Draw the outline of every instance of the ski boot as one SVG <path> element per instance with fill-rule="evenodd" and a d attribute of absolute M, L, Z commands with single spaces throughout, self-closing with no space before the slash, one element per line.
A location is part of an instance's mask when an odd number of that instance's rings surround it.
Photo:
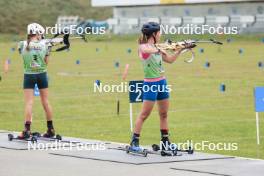
<path fill-rule="evenodd" d="M 177 145 L 175 144 L 170 143 L 170 141 L 168 140 L 166 141 L 161 141 L 161 156 L 177 156 Z"/>
<path fill-rule="evenodd" d="M 31 132 L 28 130 L 23 130 L 20 135 L 17 136 L 17 138 L 22 140 L 25 139 L 29 139 L 31 136 Z"/>
<path fill-rule="evenodd" d="M 47 132 L 42 135 L 41 133 L 37 132 L 32 133 L 32 135 L 38 137 L 36 138 L 44 139 L 42 140 L 47 139 L 61 141 L 62 139 L 62 138 L 58 133 L 56 136 L 55 131 L 54 129 L 48 129 Z"/>
<path fill-rule="evenodd" d="M 53 138 L 55 135 L 55 130 L 53 129 L 48 129 L 46 133 L 43 134 L 43 137 L 48 138 Z"/>
<path fill-rule="evenodd" d="M 130 146 L 126 146 L 126 152 L 129 153 L 137 154 L 142 155 L 145 157 L 146 157 L 148 153 L 147 150 L 139 146 L 139 140 L 137 139 L 132 139 L 132 143 L 131 141 Z"/>
<path fill-rule="evenodd" d="M 170 143 L 170 142 L 167 138 L 166 140 L 162 140 L 160 141 L 160 145 L 154 144 L 152 146 L 152 150 L 158 152 L 156 151 L 160 151 L 161 156 L 178 156 L 177 154 L 178 148 L 177 150 L 177 145 L 175 144 Z"/>

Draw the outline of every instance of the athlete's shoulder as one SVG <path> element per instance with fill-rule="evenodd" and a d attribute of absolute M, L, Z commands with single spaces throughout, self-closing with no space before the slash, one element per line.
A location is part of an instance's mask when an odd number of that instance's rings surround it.
<path fill-rule="evenodd" d="M 147 60 L 151 54 L 144 51 L 148 48 L 152 46 L 151 45 L 147 43 L 145 44 L 140 44 L 138 48 L 138 53 L 140 58 L 144 60 Z"/>
<path fill-rule="evenodd" d="M 154 45 L 152 44 L 146 43 L 142 43 L 144 44 L 139 44 L 139 48 L 145 48 L 154 47 Z"/>

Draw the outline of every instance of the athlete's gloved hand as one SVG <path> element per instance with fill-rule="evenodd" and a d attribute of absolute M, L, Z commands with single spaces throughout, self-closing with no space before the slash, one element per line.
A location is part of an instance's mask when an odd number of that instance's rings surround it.
<path fill-rule="evenodd" d="M 197 46 L 193 41 L 194 40 L 184 40 L 183 42 L 185 43 L 183 44 L 185 48 L 183 49 L 186 49 L 193 48 Z"/>
<path fill-rule="evenodd" d="M 52 46 L 49 42 L 47 45 L 47 54 L 45 55 L 49 56 L 52 48 Z"/>

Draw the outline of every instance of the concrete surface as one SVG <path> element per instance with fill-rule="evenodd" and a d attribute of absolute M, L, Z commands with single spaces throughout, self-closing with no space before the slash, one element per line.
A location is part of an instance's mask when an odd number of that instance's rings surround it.
<path fill-rule="evenodd" d="M 262 176 L 264 172 L 264 160 L 258 160 L 210 154 L 198 153 L 196 152 L 192 155 L 184 154 L 183 156 L 173 157 L 162 157 L 158 155 L 150 154 L 146 157 L 129 155 L 124 151 L 111 149 L 91 151 L 85 150 L 78 151 L 76 146 L 74 146 L 69 150 L 65 151 L 45 148 L 45 150 L 18 150 L 2 148 L 0 147 L 0 176 L 15 176 L 19 175 L 24 176 L 43 176 L 51 175 L 60 176 L 80 176 L 99 175 L 114 176 L 118 175 L 135 176 L 147 175 L 156 176 L 164 175 L 169 176 L 173 175 L 202 176 L 218 175 L 227 176 L 233 175 L 242 176 Z M 71 138 L 67 138 L 72 140 L 82 142 L 89 145 L 100 144 L 106 145 L 106 148 L 114 148 L 120 146 L 120 144 Z M 1 132 L 0 135 L 0 146 L 9 143 L 10 146 L 19 145 L 16 143 L 7 141 L 7 133 Z"/>

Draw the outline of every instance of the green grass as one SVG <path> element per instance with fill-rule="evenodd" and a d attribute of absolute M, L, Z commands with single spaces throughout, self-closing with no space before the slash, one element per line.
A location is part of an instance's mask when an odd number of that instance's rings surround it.
<path fill-rule="evenodd" d="M 264 69 L 258 68 L 257 63 L 264 60 L 263 45 L 259 36 L 237 38 L 231 43 L 226 43 L 221 47 L 209 45 L 202 45 L 198 47 L 195 61 L 191 64 L 183 63 L 183 57 L 179 58 L 174 64 L 166 65 L 166 76 L 173 89 L 171 93 L 169 114 L 171 141 L 180 142 L 191 139 L 195 142 L 199 142 L 203 140 L 213 142 L 237 142 L 239 149 L 235 151 L 205 151 L 216 153 L 264 159 L 264 143 L 257 147 L 256 142 L 255 118 L 253 90 L 254 86 L 264 86 L 263 77 Z M 130 138 L 129 123 L 129 106 L 127 93 L 93 93 L 93 82 L 98 79 L 103 83 L 120 84 L 119 69 L 114 68 L 114 62 L 119 59 L 122 71 L 127 63 L 130 63 L 130 68 L 127 80 L 140 80 L 143 76 L 141 63 L 137 55 L 136 37 L 126 37 L 127 40 L 114 38 L 108 42 L 107 40 L 84 43 L 78 42 L 72 43 L 71 52 L 53 53 L 49 64 L 50 92 L 50 101 L 53 107 L 55 125 L 57 132 L 65 136 L 70 136 L 124 142 L 129 142 Z M 17 53 L 11 53 L 10 48 L 16 44 L 10 43 L 0 43 L 0 65 L 2 80 L 0 84 L 0 129 L 21 131 L 23 127 L 23 96 L 22 83 L 23 79 L 22 60 Z M 156 108 L 144 125 L 142 133 L 141 144 L 147 144 L 157 143 L 160 137 L 158 116 Z M 33 131 L 46 131 L 45 116 L 39 101 L 39 97 L 36 97 L 34 107 Z M 5 75 L 2 71 L 4 60 L 11 57 L 10 71 Z M 119 116 L 116 115 L 116 101 L 118 96 L 121 101 L 121 111 Z M 263 114 L 259 114 L 261 118 L 260 130 L 263 142 L 263 135 L 264 127 Z M 142 104 L 134 104 L 134 118 L 139 112 Z M 225 94 L 219 91 L 220 83 L 225 83 L 227 87 Z M 212 66 L 208 69 L 204 68 L 205 61 L 209 61 Z M 239 47 L 244 49 L 244 55 L 237 54 Z M 198 52 L 201 46 L 206 51 L 202 54 Z M 72 76 L 60 76 L 64 72 L 70 73 Z M 80 65 L 74 64 L 77 59 L 81 61 Z M 128 48 L 132 48 L 132 54 L 127 53 Z M 225 40 L 223 35 L 220 39 Z M 100 51 L 96 52 L 97 47 Z"/>

